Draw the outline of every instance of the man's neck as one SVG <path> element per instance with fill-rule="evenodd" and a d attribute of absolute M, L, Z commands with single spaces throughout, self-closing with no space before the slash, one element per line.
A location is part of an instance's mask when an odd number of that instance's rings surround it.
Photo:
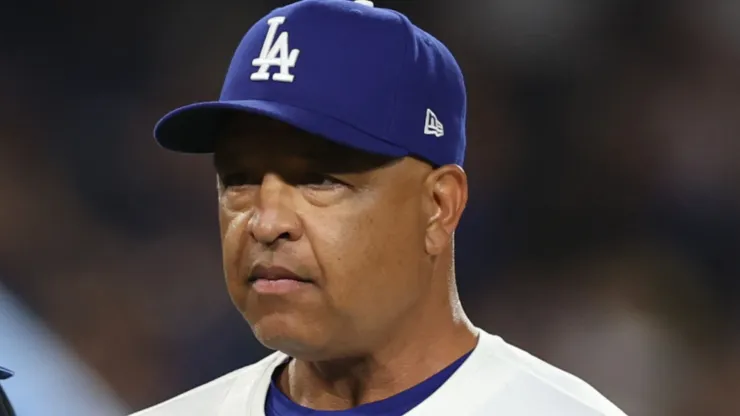
<path fill-rule="evenodd" d="M 390 337 L 393 341 L 366 356 L 319 362 L 293 360 L 280 376 L 279 383 L 281 389 L 296 403 L 318 410 L 343 410 L 390 397 L 420 383 L 443 369 L 474 348 L 477 342 L 477 332 L 463 312 L 458 302 L 453 302 L 446 317 L 429 326 L 412 324 L 409 328 L 403 328 L 400 336 Z"/>

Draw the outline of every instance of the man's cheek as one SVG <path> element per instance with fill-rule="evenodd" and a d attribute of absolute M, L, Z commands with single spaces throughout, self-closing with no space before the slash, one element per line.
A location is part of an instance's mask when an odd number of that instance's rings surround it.
<path fill-rule="evenodd" d="M 247 227 L 248 217 L 247 213 L 227 213 L 221 215 L 222 251 L 225 271 L 228 277 L 232 277 L 238 274 L 243 262 L 242 255 L 245 251 L 246 244 L 248 243 L 248 232 Z"/>

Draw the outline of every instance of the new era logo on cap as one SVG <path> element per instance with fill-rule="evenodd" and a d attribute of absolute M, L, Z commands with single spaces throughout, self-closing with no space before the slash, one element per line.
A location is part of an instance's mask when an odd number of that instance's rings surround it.
<path fill-rule="evenodd" d="M 402 14 L 392 10 L 376 7 L 368 0 L 304 0 L 274 10 L 250 28 L 235 51 L 218 101 L 191 104 L 171 112 L 161 119 L 155 128 L 155 136 L 161 145 L 171 150 L 194 153 L 208 153 L 213 151 L 215 139 L 221 130 L 225 112 L 239 111 L 267 116 L 346 146 L 394 157 L 417 156 L 436 165 L 463 164 L 466 144 L 466 92 L 462 72 L 449 50 L 438 40 L 412 23 Z M 420 124 L 420 114 L 426 114 L 422 131 Z M 445 137 L 445 140 L 429 140 L 429 136 Z"/>
<path fill-rule="evenodd" d="M 424 131 L 424 134 L 429 135 L 433 135 L 437 137 L 442 137 L 444 134 L 444 129 L 443 125 L 439 120 L 436 115 L 431 109 L 427 109 L 426 116 Z"/>

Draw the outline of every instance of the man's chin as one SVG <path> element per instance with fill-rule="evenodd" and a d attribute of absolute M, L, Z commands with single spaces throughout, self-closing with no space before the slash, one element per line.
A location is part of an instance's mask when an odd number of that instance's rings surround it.
<path fill-rule="evenodd" d="M 321 331 L 304 325 L 292 325 L 283 322 L 279 325 L 274 325 L 274 322 L 258 322 L 252 326 L 253 333 L 258 341 L 264 346 L 269 349 L 281 352 L 291 357 L 301 360 L 312 361 L 326 359 L 331 355 L 331 347 L 321 335 Z"/>

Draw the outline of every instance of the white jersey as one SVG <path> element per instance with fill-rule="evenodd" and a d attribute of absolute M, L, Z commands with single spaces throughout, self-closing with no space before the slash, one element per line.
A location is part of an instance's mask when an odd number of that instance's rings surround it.
<path fill-rule="evenodd" d="M 622 416 L 626 415 L 587 383 L 505 342 L 501 338 L 480 330 L 478 345 L 464 363 L 443 385 L 424 401 L 405 415 L 409 416 Z M 289 359 L 285 354 L 277 352 L 256 363 L 235 371 L 165 402 L 130 416 L 264 416 L 266 396 L 274 369 Z"/>

